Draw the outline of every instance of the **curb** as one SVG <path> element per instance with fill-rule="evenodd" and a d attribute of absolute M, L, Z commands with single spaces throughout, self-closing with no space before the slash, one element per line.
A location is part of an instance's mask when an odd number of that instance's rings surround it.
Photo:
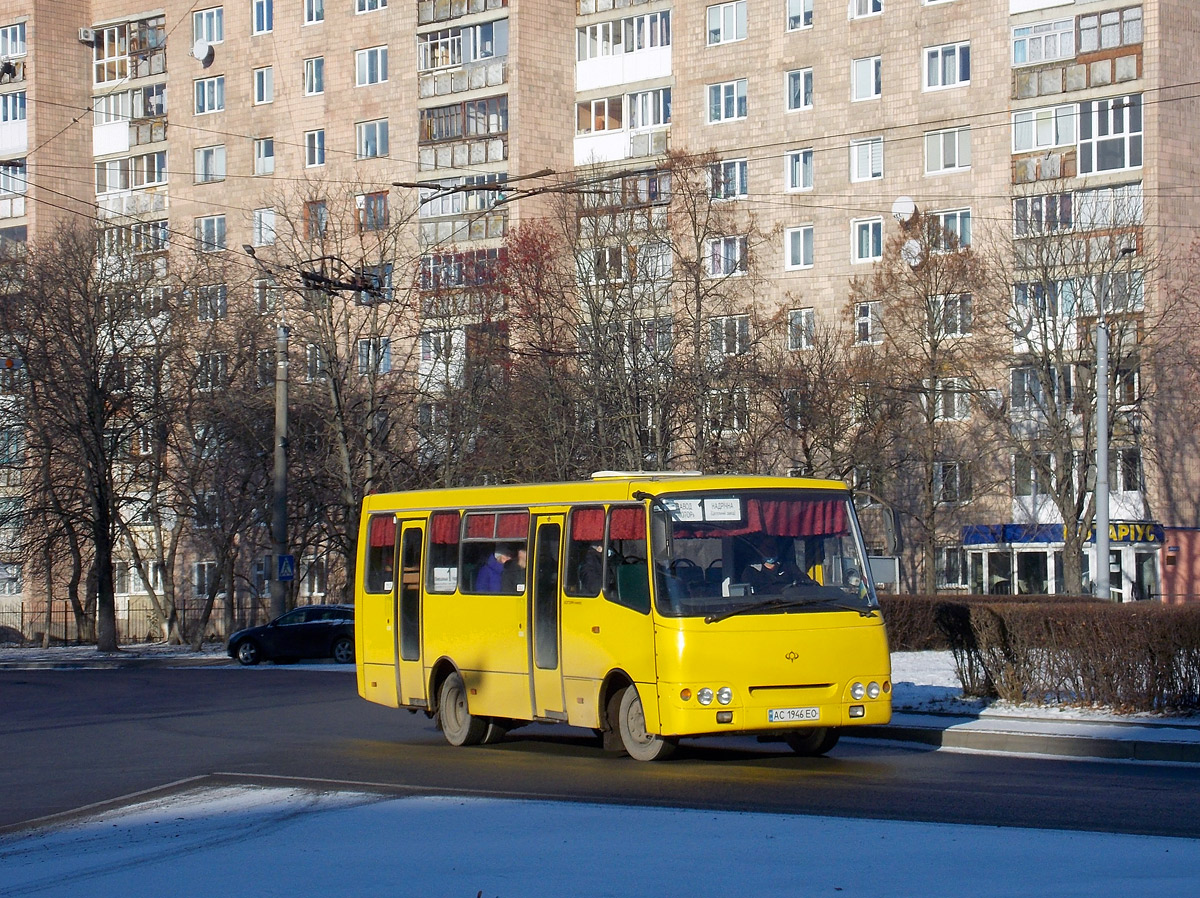
<path fill-rule="evenodd" d="M 1191 731 L 1194 738 L 1175 741 L 1097 736 L 1022 732 L 1017 724 L 1009 729 L 973 729 L 968 725 L 971 721 L 957 718 L 952 723 L 905 723 L 856 728 L 846 736 L 915 743 L 935 747 L 1017 754 L 1033 754 L 1082 759 L 1124 760 L 1200 764 L 1200 734 Z"/>

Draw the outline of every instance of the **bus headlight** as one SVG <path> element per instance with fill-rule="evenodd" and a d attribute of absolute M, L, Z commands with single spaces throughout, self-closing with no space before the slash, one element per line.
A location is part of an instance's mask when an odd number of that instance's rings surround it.
<path fill-rule="evenodd" d="M 867 687 L 867 696 L 871 699 L 875 699 L 879 697 L 881 691 L 880 686 L 877 682 L 871 681 Z"/>
<path fill-rule="evenodd" d="M 704 687 L 697 691 L 697 699 L 699 703 L 704 706 L 710 705 L 714 696 L 713 692 L 709 687 Z"/>
<path fill-rule="evenodd" d="M 865 688 L 861 682 L 855 682 L 851 688 L 851 695 L 854 700 L 862 700 L 866 693 Z"/>
<path fill-rule="evenodd" d="M 732 690 L 728 687 L 722 687 L 716 692 L 716 697 L 719 704 L 724 705 L 730 704 L 732 700 Z"/>

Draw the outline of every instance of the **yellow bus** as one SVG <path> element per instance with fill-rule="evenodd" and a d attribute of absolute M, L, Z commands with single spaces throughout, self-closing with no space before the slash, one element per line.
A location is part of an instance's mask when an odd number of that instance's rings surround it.
<path fill-rule="evenodd" d="M 825 754 L 847 726 L 888 723 L 891 715 L 890 657 L 850 491 L 840 482 L 779 477 L 603 472 L 584 482 L 468 488 L 371 495 L 364 499 L 356 579 L 356 660 L 359 695 L 372 702 L 427 713 L 453 746 L 492 742 L 514 727 L 536 721 L 590 728 L 602 736 L 604 747 L 644 761 L 668 757 L 681 737 L 742 733 L 785 742 L 799 754 Z"/>

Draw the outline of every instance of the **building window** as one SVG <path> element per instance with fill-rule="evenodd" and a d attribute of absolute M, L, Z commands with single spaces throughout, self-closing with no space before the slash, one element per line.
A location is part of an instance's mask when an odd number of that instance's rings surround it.
<path fill-rule="evenodd" d="M 813 70 L 809 68 L 787 72 L 787 110 L 792 111 L 813 108 Z"/>
<path fill-rule="evenodd" d="M 747 0 L 737 0 L 737 2 L 731 2 L 709 6 L 707 10 L 707 44 L 711 46 L 745 39 L 747 27 Z"/>
<path fill-rule="evenodd" d="M 712 239 L 708 243 L 708 274 L 713 277 L 722 277 L 745 273 L 747 266 L 747 238 L 743 236 Z"/>
<path fill-rule="evenodd" d="M 273 0 L 252 0 L 252 33 L 257 35 L 273 31 Z"/>
<path fill-rule="evenodd" d="M 860 345 L 880 344 L 883 336 L 881 323 L 882 303 L 877 301 L 855 303 L 855 343 Z"/>
<path fill-rule="evenodd" d="M 194 80 L 195 106 L 195 114 L 200 115 L 224 110 L 225 104 L 224 75 L 210 78 Z"/>
<path fill-rule="evenodd" d="M 278 302 L 280 290 L 277 284 L 271 278 L 256 278 L 253 283 L 252 288 L 255 307 L 259 314 L 265 315 L 274 313 L 278 307 Z M 263 350 L 269 355 L 273 358 L 273 352 L 269 350 Z M 273 371 L 274 362 L 270 364 Z"/>
<path fill-rule="evenodd" d="M 1143 129 L 1141 94 L 1079 103 L 1078 171 L 1080 175 L 1142 167 Z"/>
<path fill-rule="evenodd" d="M 931 296 L 931 306 L 934 334 L 937 338 L 956 338 L 968 336 L 972 333 L 973 315 L 973 299 L 970 293 Z"/>
<path fill-rule="evenodd" d="M 706 408 L 710 431 L 715 435 L 731 435 L 744 432 L 749 427 L 749 399 L 747 391 L 743 389 L 715 390 L 709 392 Z"/>
<path fill-rule="evenodd" d="M 883 178 L 883 140 L 881 136 L 862 140 L 855 140 L 850 142 L 850 181 L 862 181 Z"/>
<path fill-rule="evenodd" d="M 1077 109 L 1073 104 L 1022 111 L 1013 114 L 1013 153 L 1033 151 L 1074 144 L 1076 139 L 1076 119 Z"/>
<path fill-rule="evenodd" d="M 624 126 L 624 97 L 616 96 L 586 101 L 577 104 L 577 133 L 582 134 L 621 130 Z"/>
<path fill-rule="evenodd" d="M 304 94 L 310 96 L 324 93 L 324 57 L 312 57 L 304 60 Z"/>
<path fill-rule="evenodd" d="M 388 225 L 388 192 L 376 192 L 357 196 L 356 203 L 358 214 L 358 222 L 360 231 L 370 231 L 386 229 Z"/>
<path fill-rule="evenodd" d="M 1113 227 L 1124 227 L 1140 225 L 1144 222 L 1143 185 L 1139 182 L 1111 187 L 1078 191 L 1075 195 L 1075 206 L 1076 222 L 1082 230 L 1095 230 Z"/>
<path fill-rule="evenodd" d="M 361 159 L 381 157 L 388 155 L 388 119 L 380 119 L 356 124 L 356 158 Z"/>
<path fill-rule="evenodd" d="M 971 210 L 966 209 L 935 212 L 930 218 L 936 230 L 930 236 L 931 245 L 938 251 L 950 251 L 971 246 Z"/>
<path fill-rule="evenodd" d="M 943 504 L 963 504 L 971 499 L 971 481 L 969 469 L 963 462 L 936 462 L 934 466 L 934 501 Z"/>
<path fill-rule="evenodd" d="M 713 164 L 710 168 L 710 196 L 714 199 L 727 199 L 744 198 L 748 196 L 748 163 L 745 159 L 725 161 Z"/>
<path fill-rule="evenodd" d="M 305 238 L 310 241 L 325 238 L 328 220 L 328 213 L 326 201 L 306 201 L 304 208 L 304 228 Z"/>
<path fill-rule="evenodd" d="M 323 22 L 325 17 L 324 6 L 324 0 L 304 0 L 304 24 L 313 24 Z"/>
<path fill-rule="evenodd" d="M 970 50 L 969 41 L 935 47 L 925 48 L 925 89 L 937 89 L 964 85 L 970 83 Z"/>
<path fill-rule="evenodd" d="M 308 383 L 322 382 L 327 378 L 327 368 L 324 353 L 319 345 L 314 343 L 309 343 L 306 348 L 306 379 Z"/>
<path fill-rule="evenodd" d="M 129 73 L 128 58 L 127 25 L 117 25 L 96 30 L 96 38 L 93 48 L 93 72 L 94 84 L 98 86 L 126 79 Z"/>
<path fill-rule="evenodd" d="M 789 191 L 812 190 L 814 181 L 814 151 L 810 148 L 792 151 L 785 155 L 785 189 Z"/>
<path fill-rule="evenodd" d="M 356 51 L 356 86 L 365 86 L 388 81 L 388 48 L 383 46 Z"/>
<path fill-rule="evenodd" d="M 937 585 L 943 587 L 965 587 L 967 583 L 967 554 L 963 547 L 938 547 L 936 556 L 937 576 Z"/>
<path fill-rule="evenodd" d="M 193 12 L 193 42 L 202 40 L 210 44 L 223 43 L 223 6 Z"/>
<path fill-rule="evenodd" d="M 387 8 L 388 4 L 388 0 L 356 0 L 356 13 L 363 13 L 377 10 Z"/>
<path fill-rule="evenodd" d="M 708 123 L 715 123 L 746 118 L 747 112 L 747 78 L 708 86 Z"/>
<path fill-rule="evenodd" d="M 663 11 L 622 19 L 602 22 L 577 29 L 577 61 L 618 55 L 671 45 L 670 10 Z"/>
<path fill-rule="evenodd" d="M 1075 30 L 1073 17 L 1060 20 L 1038 23 L 1032 25 L 1013 27 L 1012 32 L 1012 66 L 1020 66 L 1072 58 L 1075 54 Z"/>
<path fill-rule="evenodd" d="M 228 309 L 227 300 L 228 293 L 226 284 L 201 286 L 197 291 L 197 318 L 201 321 L 211 321 L 224 320 L 227 316 Z"/>
<path fill-rule="evenodd" d="M 273 174 L 275 168 L 274 142 L 273 138 L 254 139 L 254 175 L 261 175 Z"/>
<path fill-rule="evenodd" d="M 971 165 L 971 128 L 967 126 L 925 133 L 925 174 L 933 174 L 968 170 Z"/>
<path fill-rule="evenodd" d="M 866 58 L 857 59 L 852 62 L 851 82 L 852 88 L 852 100 L 856 101 L 879 98 L 881 94 L 881 78 L 882 68 L 880 55 Z"/>
<path fill-rule="evenodd" d="M 882 217 L 852 221 L 853 245 L 853 254 L 852 261 L 858 263 L 879 260 L 882 256 Z"/>
<path fill-rule="evenodd" d="M 228 378 L 228 365 L 227 354 L 220 352 L 200 353 L 197 359 L 196 385 L 198 390 L 208 392 L 221 390 L 225 388 Z"/>
<path fill-rule="evenodd" d="M 1072 193 L 1059 193 L 1017 198 L 1013 202 L 1014 236 L 1022 237 L 1034 234 L 1042 234 L 1073 229 L 1074 221 L 1074 202 Z"/>
<path fill-rule="evenodd" d="M 306 132 L 304 137 L 305 145 L 305 167 L 313 167 L 325 165 L 325 133 L 323 129 L 313 131 Z"/>
<path fill-rule="evenodd" d="M 660 88 L 653 90 L 633 93 L 629 95 L 629 128 L 638 129 L 662 126 L 671 123 L 671 88 Z M 505 125 L 507 122 L 507 108 L 505 103 Z"/>
<path fill-rule="evenodd" d="M 195 226 L 196 248 L 198 252 L 212 252 L 226 249 L 225 215 L 214 215 L 199 218 L 195 220 Z"/>
<path fill-rule="evenodd" d="M 787 335 L 787 344 L 790 351 L 810 350 L 814 347 L 815 329 L 815 310 L 811 308 L 791 309 L 788 314 Z"/>
<path fill-rule="evenodd" d="M 256 68 L 253 73 L 254 105 L 261 105 L 273 102 L 273 67 Z"/>
<path fill-rule="evenodd" d="M 27 120 L 27 94 L 25 90 L 17 92 L 0 95 L 0 123 L 23 121 Z"/>
<path fill-rule="evenodd" d="M 960 378 L 942 378 L 935 382 L 933 392 L 933 410 L 935 419 L 939 421 L 962 420 L 968 419 L 970 414 L 969 391 L 967 380 Z"/>
<path fill-rule="evenodd" d="M 785 249 L 785 267 L 790 270 L 808 268 L 813 267 L 814 251 L 814 229 L 811 224 L 799 227 L 785 229 L 784 233 Z"/>
<path fill-rule="evenodd" d="M 19 22 L 12 25 L 0 28 L 0 59 L 12 59 L 26 55 L 26 26 L 24 22 Z"/>
<path fill-rule="evenodd" d="M 0 196 L 7 195 L 18 195 L 26 193 L 28 188 L 26 165 L 24 160 L 18 160 L 13 162 L 0 163 Z"/>
<path fill-rule="evenodd" d="M 274 209 L 269 208 L 255 209 L 253 215 L 252 240 L 254 246 L 263 246 L 275 244 L 276 239 L 276 213 Z"/>
<path fill-rule="evenodd" d="M 370 374 L 382 375 L 391 372 L 391 354 L 390 339 L 385 337 L 359 339 L 357 346 L 358 352 L 358 372 L 360 376 L 366 376 Z"/>
<path fill-rule="evenodd" d="M 1112 453 L 1110 479 L 1114 490 L 1120 492 L 1139 492 L 1143 486 L 1141 454 L 1140 449 L 1133 447 L 1117 449 Z"/>
<path fill-rule="evenodd" d="M 1079 17 L 1079 48 L 1081 52 L 1088 52 L 1138 44 L 1143 41 L 1143 16 L 1141 6 Z"/>
<path fill-rule="evenodd" d="M 749 315 L 734 315 L 710 318 L 710 348 L 714 354 L 724 356 L 742 355 L 750 349 Z"/>
<path fill-rule="evenodd" d="M 811 27 L 813 22 L 813 0 L 787 0 L 787 31 Z"/>
<path fill-rule="evenodd" d="M 882 13 L 883 7 L 883 0 L 850 0 L 849 11 L 850 18 L 858 18 L 876 15 Z"/>
<path fill-rule="evenodd" d="M 207 596 L 215 593 L 218 587 L 219 571 L 217 561 L 202 561 L 193 563 L 193 594 L 197 597 Z"/>

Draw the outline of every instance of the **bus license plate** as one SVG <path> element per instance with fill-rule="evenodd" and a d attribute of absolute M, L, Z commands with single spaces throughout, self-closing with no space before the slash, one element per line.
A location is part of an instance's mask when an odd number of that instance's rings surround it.
<path fill-rule="evenodd" d="M 769 709 L 768 714 L 768 722 L 808 722 L 820 720 L 820 709 L 816 707 L 801 707 L 797 708 Z"/>

